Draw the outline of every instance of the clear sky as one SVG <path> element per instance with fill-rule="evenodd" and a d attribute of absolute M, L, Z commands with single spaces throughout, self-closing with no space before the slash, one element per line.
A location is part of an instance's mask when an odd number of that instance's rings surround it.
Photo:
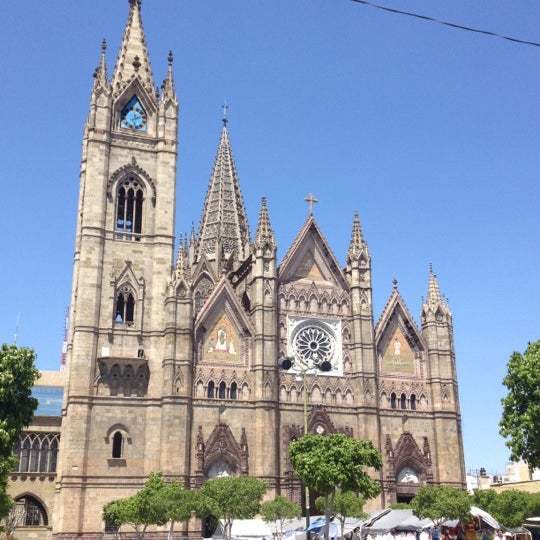
<path fill-rule="evenodd" d="M 221 103 L 230 102 L 230 132 L 252 230 L 255 225 L 260 197 L 266 194 L 282 256 L 306 217 L 305 195 L 312 190 L 319 199 L 315 215 L 340 261 L 344 262 L 354 210 L 359 210 L 373 259 L 375 318 L 379 316 L 396 278 L 411 311 L 418 318 L 430 260 L 453 310 L 467 468 L 485 466 L 494 472 L 502 470 L 508 454 L 498 432 L 502 378 L 509 355 L 540 336 L 539 248 L 540 48 L 521 46 L 373 10 L 347 0 L 143 0 L 144 23 L 156 81 L 164 79 L 168 48 L 174 49 L 176 85 L 181 104 L 179 185 L 177 215 L 178 233 L 186 231 L 198 220 L 219 136 Z M 1 50 L 0 221 L 3 248 L 0 265 L 0 341 L 12 341 L 20 312 L 19 343 L 36 347 L 39 368 L 56 369 L 59 364 L 64 314 L 70 295 L 81 138 L 101 38 L 107 37 L 109 72 L 113 67 L 128 8 L 127 0 L 56 0 L 52 2 L 3 0 L 0 21 Z M 484 2 L 429 0 L 379 0 L 386 4 L 539 42 L 540 3 L 536 0 Z"/>

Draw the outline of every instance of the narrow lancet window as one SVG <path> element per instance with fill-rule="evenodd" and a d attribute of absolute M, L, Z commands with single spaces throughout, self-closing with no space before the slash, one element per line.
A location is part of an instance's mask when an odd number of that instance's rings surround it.
<path fill-rule="evenodd" d="M 124 286 L 117 294 L 114 321 L 118 324 L 124 324 L 131 327 L 134 323 L 135 311 L 135 298 L 128 286 Z"/>
<path fill-rule="evenodd" d="M 117 193 L 116 218 L 116 222 L 115 226 L 117 234 L 117 238 L 125 240 L 140 240 L 140 235 L 142 232 L 143 216 L 144 196 L 142 187 L 135 177 L 130 176 L 121 183 Z"/>
<path fill-rule="evenodd" d="M 213 381 L 208 382 L 207 393 L 208 398 L 214 398 L 214 392 L 215 386 Z"/>
<path fill-rule="evenodd" d="M 396 409 L 397 405 L 397 401 L 396 394 L 392 392 L 390 400 L 390 404 L 392 409 Z"/>
<path fill-rule="evenodd" d="M 113 436 L 112 447 L 112 458 L 113 458 L 117 459 L 122 458 L 123 448 L 123 437 L 121 433 L 122 432 L 116 431 Z"/>
<path fill-rule="evenodd" d="M 225 399 L 226 395 L 226 386 L 225 382 L 222 381 L 219 386 L 219 393 L 218 395 L 220 399 Z"/>
<path fill-rule="evenodd" d="M 400 401 L 400 405 L 401 409 L 406 409 L 406 398 L 405 394 L 401 394 Z"/>
<path fill-rule="evenodd" d="M 230 399 L 236 400 L 238 395 L 238 390 L 236 381 L 231 384 L 230 391 Z"/>
<path fill-rule="evenodd" d="M 410 406 L 411 410 L 416 410 L 417 406 L 416 405 L 416 398 L 415 394 L 412 394 L 410 398 Z"/>

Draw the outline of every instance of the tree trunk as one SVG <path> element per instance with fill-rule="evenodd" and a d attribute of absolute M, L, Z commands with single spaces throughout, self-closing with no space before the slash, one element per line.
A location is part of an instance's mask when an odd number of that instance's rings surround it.
<path fill-rule="evenodd" d="M 330 520 L 330 499 L 329 495 L 325 495 L 325 519 L 324 536 L 326 540 L 330 540 L 329 530 Z"/>
<path fill-rule="evenodd" d="M 174 526 L 175 523 L 172 519 L 171 521 L 168 533 L 168 540 L 173 540 Z"/>
<path fill-rule="evenodd" d="M 340 536 L 341 540 L 344 540 L 344 533 L 345 517 L 341 518 L 343 519 L 340 519 L 341 530 L 341 534 Z"/>

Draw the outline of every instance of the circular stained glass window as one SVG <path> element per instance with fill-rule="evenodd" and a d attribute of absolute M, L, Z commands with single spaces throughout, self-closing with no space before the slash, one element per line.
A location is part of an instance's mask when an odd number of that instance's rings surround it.
<path fill-rule="evenodd" d="M 300 327 L 294 336 L 292 344 L 294 349 L 295 355 L 308 365 L 316 365 L 322 362 L 327 361 L 331 362 L 334 354 L 335 340 L 333 333 L 321 325 L 309 324 Z"/>

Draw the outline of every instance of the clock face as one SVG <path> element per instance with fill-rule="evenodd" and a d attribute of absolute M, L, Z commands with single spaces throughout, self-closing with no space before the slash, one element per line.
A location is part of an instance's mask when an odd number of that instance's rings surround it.
<path fill-rule="evenodd" d="M 133 96 L 123 109 L 121 115 L 121 127 L 124 128 L 140 131 L 146 131 L 147 125 L 147 117 L 146 112 L 143 107 L 137 96 Z"/>

